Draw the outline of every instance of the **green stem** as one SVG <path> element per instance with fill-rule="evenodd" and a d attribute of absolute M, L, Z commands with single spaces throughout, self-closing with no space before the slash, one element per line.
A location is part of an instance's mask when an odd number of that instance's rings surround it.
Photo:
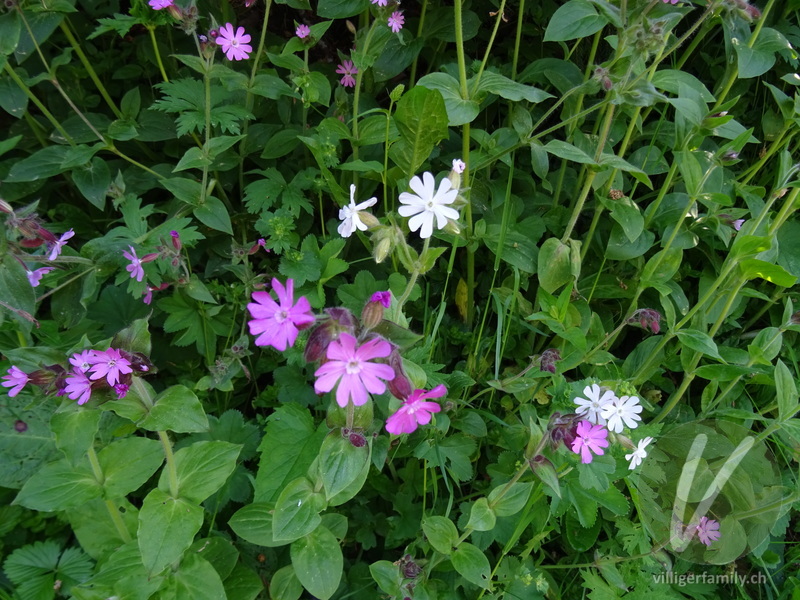
<path fill-rule="evenodd" d="M 179 487 L 178 482 L 176 465 L 172 448 L 168 435 L 165 431 L 159 431 L 158 435 L 163 447 L 168 471 L 170 494 L 171 498 L 178 498 Z"/>
<path fill-rule="evenodd" d="M 418 39 L 423 36 L 424 27 L 428 4 L 428 0 L 423 0 L 416 37 Z M 412 64 L 409 79 L 409 88 L 413 87 L 416 80 L 416 76 L 418 63 L 419 53 L 417 53 L 414 58 Z"/>
<path fill-rule="evenodd" d="M 519 5 L 517 13 L 518 17 L 516 27 L 515 41 L 512 62 L 511 79 L 515 81 L 517 73 L 519 52 L 522 35 L 522 25 L 524 20 L 525 4 L 525 0 L 519 0 Z"/>
<path fill-rule="evenodd" d="M 211 132 L 211 88 L 210 73 L 213 63 L 213 56 L 206 61 L 206 68 L 203 76 L 204 86 L 204 105 L 205 127 L 205 142 L 203 148 L 204 153 L 208 152 L 210 146 Z M 206 160 L 203 165 L 199 203 L 201 206 L 205 203 L 207 192 L 209 166 Z"/>
<path fill-rule="evenodd" d="M 122 541 L 127 544 L 132 541 L 130 534 L 122 519 L 117 506 L 110 500 L 106 498 L 105 503 L 109 515 Z M 94 447 L 90 446 L 86 453 L 96 481 L 101 485 L 105 482 L 105 478 Z"/>
<path fill-rule="evenodd" d="M 407 285 L 403 293 L 398 302 L 397 311 L 401 312 L 404 305 L 410 295 L 417 280 L 420 274 L 421 268 L 418 260 L 415 265 Z M 425 255 L 430 243 L 430 238 L 426 238 L 424 243 L 422 252 L 420 254 L 420 258 Z"/>
<path fill-rule="evenodd" d="M 150 24 L 146 25 L 153 48 L 158 67 L 160 71 L 162 78 L 165 82 L 169 83 L 169 79 L 165 70 L 160 53 L 157 42 L 154 32 L 156 27 L 155 25 Z"/>
<path fill-rule="evenodd" d="M 72 146 L 76 145 L 73 139 L 64 129 L 59 122 L 46 107 L 32 92 L 22 79 L 16 73 L 7 61 L 4 63 L 4 70 L 25 94 L 42 113 L 51 124 L 68 143 Z"/>
<path fill-rule="evenodd" d="M 494 27 L 490 36 L 483 59 L 481 63 L 477 74 L 474 78 L 474 81 L 472 89 L 473 93 L 478 88 L 481 77 L 489 58 L 492 47 L 500 24 L 504 16 L 504 9 L 506 0 L 501 0 L 500 6 L 497 12 L 497 16 Z"/>
<path fill-rule="evenodd" d="M 359 135 L 359 110 L 361 86 L 364 73 L 367 68 L 359 68 L 356 77 L 356 82 L 354 92 L 352 133 L 353 131 L 353 159 L 358 161 L 360 144 Z M 364 48 L 361 51 L 364 56 L 366 56 L 370 45 L 371 39 L 379 21 L 374 20 L 367 33 L 364 44 Z M 358 173 L 354 171 L 354 181 L 358 184 Z"/>

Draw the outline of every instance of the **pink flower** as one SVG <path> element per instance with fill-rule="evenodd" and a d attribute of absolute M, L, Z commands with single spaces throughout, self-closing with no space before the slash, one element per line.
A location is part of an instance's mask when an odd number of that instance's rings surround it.
<path fill-rule="evenodd" d="M 220 28 L 216 39 L 216 43 L 221 46 L 228 59 L 237 61 L 249 58 L 249 55 L 252 51 L 252 47 L 246 42 L 250 42 L 251 36 L 245 33 L 244 27 L 238 27 L 235 33 L 232 24 L 228 23 Z"/>
<path fill-rule="evenodd" d="M 150 305 L 152 301 L 153 293 L 153 288 L 149 286 L 148 286 L 144 292 L 144 296 L 143 301 L 145 304 Z"/>
<path fill-rule="evenodd" d="M 678 4 L 676 3 L 680 0 L 661 0 L 665 3 Z"/>
<path fill-rule="evenodd" d="M 94 363 L 94 350 L 87 349 L 79 353 L 74 353 L 68 362 L 73 366 L 75 370 L 84 373 L 88 371 Z"/>
<path fill-rule="evenodd" d="M 155 10 L 161 10 L 169 7 L 174 5 L 174 0 L 149 0 L 148 5 Z"/>
<path fill-rule="evenodd" d="M 26 270 L 27 277 L 31 286 L 34 287 L 38 287 L 43 276 L 44 275 L 54 270 L 54 267 L 44 267 L 32 271 Z"/>
<path fill-rule="evenodd" d="M 293 280 L 288 278 L 285 289 L 278 279 L 273 278 L 272 287 L 278 296 L 279 304 L 274 301 L 268 292 L 253 292 L 252 297 L 255 303 L 250 303 L 247 307 L 254 319 L 248 322 L 251 335 L 260 335 L 255 341 L 256 346 L 272 346 L 279 351 L 283 351 L 294 345 L 300 329 L 304 329 L 312 324 L 315 320 L 308 301 L 305 297 L 301 297 L 294 304 L 293 293 Z"/>
<path fill-rule="evenodd" d="M 137 257 L 135 249 L 129 245 L 130 253 L 123 251 L 123 256 L 132 263 L 125 267 L 130 274 L 131 278 L 136 278 L 137 282 L 141 282 L 144 277 L 144 272 L 142 266 L 142 260 Z"/>
<path fill-rule="evenodd" d="M 91 393 L 91 382 L 88 378 L 85 373 L 78 371 L 72 371 L 66 378 L 66 384 L 64 391 L 70 399 L 77 400 L 79 405 L 83 405 L 90 399 Z"/>
<path fill-rule="evenodd" d="M 351 398 L 356 407 L 365 404 L 368 399 L 368 393 L 381 394 L 387 388 L 382 380 L 392 380 L 396 374 L 390 365 L 368 362 L 372 359 L 388 357 L 392 351 L 391 345 L 384 340 L 375 338 L 357 347 L 357 339 L 348 333 L 341 333 L 338 339 L 331 342 L 327 350 L 328 361 L 315 372 L 317 379 L 314 386 L 317 393 L 330 392 L 337 383 L 336 399 L 339 406 L 345 407 Z"/>
<path fill-rule="evenodd" d="M 345 87 L 355 87 L 356 81 L 353 75 L 357 75 L 358 71 L 351 60 L 345 60 L 336 68 L 336 73 L 344 75 L 340 80 L 340 84 Z"/>
<path fill-rule="evenodd" d="M 581 453 L 582 463 L 590 463 L 593 459 L 592 452 L 600 456 L 604 454 L 603 448 L 608 447 L 609 444 L 607 440 L 608 431 L 601 425 L 592 425 L 588 420 L 583 420 L 577 425 L 576 436 L 572 444 L 572 452 Z"/>
<path fill-rule="evenodd" d="M 91 380 L 97 380 L 105 377 L 109 386 L 113 386 L 119 382 L 120 375 L 131 373 L 130 361 L 123 357 L 118 349 L 110 348 L 103 352 L 95 351 L 92 359 L 93 363 L 89 371 Z"/>
<path fill-rule="evenodd" d="M 370 297 L 370 302 L 380 302 L 384 308 L 389 308 L 391 304 L 391 293 L 388 291 L 380 291 L 375 293 Z"/>
<path fill-rule="evenodd" d="M 53 242 L 49 247 L 50 253 L 47 260 L 53 261 L 62 253 L 62 248 L 67 242 L 70 239 L 75 235 L 73 229 L 71 229 L 66 232 L 60 236 L 58 240 Z"/>
<path fill-rule="evenodd" d="M 127 395 L 130 385 L 119 383 L 114 386 L 114 390 L 117 396 L 117 399 L 123 399 Z"/>
<path fill-rule="evenodd" d="M 297 26 L 296 31 L 296 36 L 301 39 L 304 39 L 310 35 L 310 29 L 307 25 L 303 24 Z"/>
<path fill-rule="evenodd" d="M 6 375 L 1 378 L 4 380 L 1 385 L 4 387 L 11 388 L 8 392 L 8 397 L 15 397 L 24 387 L 28 383 L 29 379 L 28 375 L 15 366 L 11 366 Z"/>
<path fill-rule="evenodd" d="M 740 231 L 742 226 L 745 221 L 745 219 L 737 219 L 732 222 L 732 226 L 736 231 Z"/>
<path fill-rule="evenodd" d="M 381 7 L 385 7 L 387 4 L 388 0 L 371 0 L 372 4 L 375 4 Z"/>
<path fill-rule="evenodd" d="M 466 165 L 464 161 L 460 159 L 454 159 L 452 162 L 452 168 L 457 174 L 461 174 L 466 170 Z"/>
<path fill-rule="evenodd" d="M 715 520 L 709 519 L 705 516 L 700 519 L 699 523 L 695 528 L 700 542 L 708 546 L 709 546 L 715 541 L 719 540 L 721 536 L 720 530 L 720 524 Z"/>
<path fill-rule="evenodd" d="M 386 422 L 386 430 L 390 433 L 397 435 L 414 432 L 418 425 L 427 425 L 431 420 L 431 413 L 441 412 L 441 406 L 435 402 L 426 402 L 425 400 L 431 398 L 439 398 L 445 395 L 447 391 L 444 385 L 439 385 L 428 392 L 418 389 L 413 391 L 405 401 L 399 410 L 388 418 Z"/>
<path fill-rule="evenodd" d="M 402 28 L 404 24 L 404 17 L 402 11 L 394 11 L 390 16 L 387 23 L 393 33 L 398 33 Z"/>

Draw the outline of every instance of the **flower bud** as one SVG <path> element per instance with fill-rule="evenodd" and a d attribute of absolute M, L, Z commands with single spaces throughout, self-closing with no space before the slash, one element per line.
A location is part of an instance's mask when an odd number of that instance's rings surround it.
<path fill-rule="evenodd" d="M 11 206 L 5 200 L 1 199 L 0 200 L 0 212 L 2 212 L 8 214 L 13 214 L 14 212 Z"/>
<path fill-rule="evenodd" d="M 381 301 L 372 301 L 367 302 L 362 312 L 361 321 L 364 328 L 369 330 L 374 328 L 382 322 L 385 310 L 385 309 Z"/>
<path fill-rule="evenodd" d="M 14 428 L 17 433 L 23 433 L 27 431 L 28 427 L 27 423 L 19 419 L 15 421 Z"/>
<path fill-rule="evenodd" d="M 172 240 L 172 244 L 175 250 L 179 251 L 182 249 L 182 245 L 178 231 L 172 230 L 170 234 Z"/>
<path fill-rule="evenodd" d="M 789 320 L 789 324 L 794 325 L 800 325 L 800 311 L 794 312 L 791 316 Z"/>
<path fill-rule="evenodd" d="M 446 226 L 443 229 L 444 231 L 453 235 L 460 235 L 461 231 L 460 227 L 457 222 L 448 219 Z"/>
<path fill-rule="evenodd" d="M 651 331 L 654 335 L 660 333 L 660 321 L 662 317 L 660 313 L 653 309 L 644 308 L 636 310 L 633 314 L 627 321 L 628 324 L 638 323 L 643 329 Z"/>
<path fill-rule="evenodd" d="M 541 356 L 540 361 L 540 370 L 552 373 L 556 373 L 555 363 L 561 359 L 560 353 L 558 349 L 552 348 L 544 351 Z"/>
<path fill-rule="evenodd" d="M 399 351 L 395 348 L 390 355 L 388 359 L 388 364 L 394 369 L 395 377 L 391 380 L 386 382 L 387 387 L 392 395 L 401 400 L 405 400 L 413 392 L 413 387 L 403 368 L 402 361 Z"/>
<path fill-rule="evenodd" d="M 395 103 L 397 103 L 404 93 L 405 85 L 401 84 L 395 87 L 390 93 L 390 100 Z"/>
<path fill-rule="evenodd" d="M 399 561 L 400 565 L 400 568 L 404 578 L 411 579 L 415 579 L 422 572 L 422 568 L 414 561 L 412 555 L 407 554 Z"/>
<path fill-rule="evenodd" d="M 349 440 L 352 446 L 359 448 L 366 446 L 366 439 L 362 432 L 352 431 L 349 435 Z"/>
<path fill-rule="evenodd" d="M 345 24 L 346 24 L 347 29 L 349 30 L 351 34 L 356 35 L 357 31 L 355 26 L 350 20 L 346 20 Z"/>
<path fill-rule="evenodd" d="M 536 455 L 529 461 L 529 465 L 534 474 L 545 484 L 549 487 L 560 497 L 560 488 L 558 474 L 552 462 L 543 455 Z"/>
<path fill-rule="evenodd" d="M 550 437 L 551 448 L 557 449 L 562 441 L 567 448 L 571 450 L 571 446 L 577 435 L 576 431 L 578 423 L 583 420 L 582 416 L 575 413 L 569 413 L 565 415 L 555 412 L 551 416 L 548 426 L 548 434 Z"/>
<path fill-rule="evenodd" d="M 366 225 L 368 229 L 371 229 L 379 226 L 380 222 L 375 216 L 370 213 L 366 211 L 359 211 L 358 214 L 362 222 Z"/>
<path fill-rule="evenodd" d="M 347 309 L 339 307 L 325 309 L 328 318 L 319 323 L 310 333 L 304 352 L 304 357 L 307 362 L 314 362 L 323 358 L 331 341 L 336 340 L 343 331 L 355 335 L 356 320 L 352 313 Z"/>

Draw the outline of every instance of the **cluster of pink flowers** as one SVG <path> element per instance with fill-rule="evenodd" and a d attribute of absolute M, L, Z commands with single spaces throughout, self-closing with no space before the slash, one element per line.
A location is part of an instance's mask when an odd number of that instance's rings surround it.
<path fill-rule="evenodd" d="M 304 355 L 308 362 L 322 362 L 315 372 L 314 390 L 318 393 L 335 392 L 336 403 L 343 408 L 352 402 L 355 407 L 368 403 L 371 394 L 382 394 L 387 391 L 403 402 L 399 410 L 387 419 L 386 429 L 392 434 L 412 433 L 419 424 L 425 425 L 431 421 L 431 414 L 442 410 L 438 403 L 425 401 L 445 395 L 446 389 L 441 385 L 428 392 L 424 390 L 413 390 L 410 381 L 404 372 L 398 348 L 372 330 L 383 320 L 383 311 L 391 306 L 391 293 L 387 291 L 373 294 L 363 311 L 361 323 L 345 308 L 329 308 L 318 320 L 311 311 L 310 304 L 305 297 L 294 299 L 294 282 L 290 278 L 284 284 L 273 278 L 272 289 L 277 297 L 277 302 L 269 292 L 252 292 L 253 301 L 247 307 L 252 317 L 248 324 L 251 334 L 256 336 L 256 346 L 270 346 L 282 352 L 295 344 L 300 331 L 315 325 L 306 344 Z"/>
<path fill-rule="evenodd" d="M 125 268 L 133 279 L 141 283 L 146 277 L 143 265 L 154 261 L 158 259 L 162 259 L 170 263 L 172 267 L 182 267 L 184 276 L 188 279 L 188 272 L 182 262 L 181 252 L 182 246 L 179 233 L 173 230 L 170 234 L 171 245 L 163 243 L 156 247 L 157 252 L 151 252 L 139 258 L 136 250 L 132 245 L 128 245 L 129 251 L 122 251 L 122 256 L 130 262 Z M 170 282 L 163 282 L 155 286 L 147 285 L 143 292 L 143 302 L 149 305 L 152 300 L 153 292 L 166 290 L 171 284 Z M 179 281 L 184 281 L 184 278 L 179 278 Z"/>
<path fill-rule="evenodd" d="M 59 396 L 66 395 L 80 405 L 86 404 L 90 399 L 93 391 L 103 388 L 111 388 L 119 400 L 125 397 L 132 382 L 133 373 L 143 374 L 150 371 L 150 364 L 147 358 L 139 353 L 131 353 L 113 347 L 103 351 L 87 349 L 73 354 L 69 359 L 69 370 L 57 364 L 48 366 L 28 374 L 13 364 L 3 379 L 1 386 L 9 388 L 8 395 L 15 398 L 28 383 L 36 385 L 48 393 L 54 392 Z"/>

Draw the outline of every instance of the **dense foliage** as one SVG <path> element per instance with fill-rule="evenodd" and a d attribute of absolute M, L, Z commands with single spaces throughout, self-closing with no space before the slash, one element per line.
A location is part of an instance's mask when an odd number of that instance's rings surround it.
<path fill-rule="evenodd" d="M 800 93 L 798 0 L 753 5 L 746 0 L 577 0 L 511 3 L 504 0 L 236 0 L 7 0 L 0 10 L 0 118 L 7 135 L 0 139 L 0 366 L 0 598 L 37 599 L 320 599 L 797 598 L 800 581 L 798 339 Z"/>

